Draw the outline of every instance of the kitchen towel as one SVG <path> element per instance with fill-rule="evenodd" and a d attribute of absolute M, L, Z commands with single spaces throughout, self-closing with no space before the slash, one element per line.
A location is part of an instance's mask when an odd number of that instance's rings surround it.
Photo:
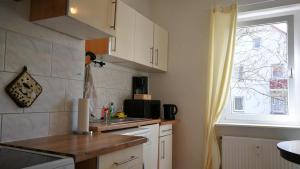
<path fill-rule="evenodd" d="M 89 112 L 90 104 L 89 99 L 83 98 L 84 99 L 79 99 L 78 104 L 78 132 L 80 133 L 84 133 L 89 131 Z"/>
<path fill-rule="evenodd" d="M 89 112 L 91 114 L 95 116 L 93 117 L 97 117 L 96 109 L 97 97 L 96 91 L 94 83 L 93 76 L 90 64 L 89 64 L 85 66 L 85 75 L 84 92 L 84 98 L 89 99 L 90 99 Z"/>

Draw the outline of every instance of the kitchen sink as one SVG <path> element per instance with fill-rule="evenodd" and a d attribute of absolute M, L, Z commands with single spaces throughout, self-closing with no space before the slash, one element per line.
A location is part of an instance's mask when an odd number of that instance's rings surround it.
<path fill-rule="evenodd" d="M 74 162 L 73 158 L 69 157 L 61 156 L 52 154 L 44 153 L 16 148 L 8 147 L 4 146 L 0 146 L 0 168 L 3 169 L 74 169 Z"/>
<path fill-rule="evenodd" d="M 118 124 L 126 123 L 135 122 L 143 121 L 146 119 L 144 118 L 135 118 L 130 117 L 122 119 L 115 118 L 111 119 L 109 123 L 107 123 L 111 125 Z M 106 124 L 105 120 L 95 119 L 90 121 L 92 122 L 90 123 L 97 123 Z"/>

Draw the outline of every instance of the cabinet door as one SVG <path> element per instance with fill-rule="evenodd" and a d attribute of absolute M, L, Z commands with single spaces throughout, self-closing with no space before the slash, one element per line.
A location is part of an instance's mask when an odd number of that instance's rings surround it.
<path fill-rule="evenodd" d="M 112 35 L 114 35 L 114 23 L 115 23 L 114 19 L 115 11 L 116 7 L 115 0 L 83 0 L 85 1 L 79 0 L 69 0 L 69 3 L 68 16 L 72 17 L 82 22 L 99 30 L 101 30 Z"/>
<path fill-rule="evenodd" d="M 159 169 L 172 169 L 172 135 L 167 135 L 169 136 L 160 137 L 160 141 L 159 162 Z"/>
<path fill-rule="evenodd" d="M 141 13 L 136 12 L 135 35 L 135 48 L 134 52 L 135 62 L 148 66 L 152 67 L 153 65 L 153 53 L 154 55 L 153 41 L 154 25 L 152 21 L 140 14 Z"/>
<path fill-rule="evenodd" d="M 155 24 L 154 29 L 154 60 L 153 67 L 160 69 L 160 70 L 167 71 L 167 67 L 168 49 L 168 32 L 162 28 L 158 25 Z"/>
<path fill-rule="evenodd" d="M 150 137 L 148 141 L 149 145 L 148 146 L 144 146 L 144 163 L 145 169 L 157 169 L 158 167 L 158 159 L 159 141 L 159 126 L 158 124 L 155 124 L 151 125 L 143 126 L 140 128 L 146 128 L 150 129 Z"/>
<path fill-rule="evenodd" d="M 107 154 L 102 155 L 98 157 L 98 169 L 128 169 L 132 168 L 141 169 L 143 168 L 143 157 L 142 155 L 143 149 L 142 145 L 137 145 L 139 146 L 132 147 L 125 149 L 117 151 Z"/>
<path fill-rule="evenodd" d="M 131 61 L 133 61 L 134 45 L 134 38 L 135 18 L 135 10 L 130 7 L 123 2 L 119 0 L 118 2 L 117 0 L 117 7 L 116 28 L 116 39 L 114 39 L 116 44 L 114 45 L 115 52 L 113 51 L 112 55 Z"/>

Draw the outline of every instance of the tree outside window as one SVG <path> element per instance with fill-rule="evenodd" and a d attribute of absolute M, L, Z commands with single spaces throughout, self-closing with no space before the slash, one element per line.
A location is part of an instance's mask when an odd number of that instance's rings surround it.
<path fill-rule="evenodd" d="M 284 22 L 279 23 L 272 23 L 247 26 L 237 28 L 236 39 L 236 44 L 233 69 L 239 72 L 232 75 L 231 88 L 231 97 L 234 102 L 236 98 L 243 98 L 243 112 L 239 112 L 237 113 L 252 114 L 288 114 L 288 55 L 288 40 L 287 29 L 288 25 Z"/>

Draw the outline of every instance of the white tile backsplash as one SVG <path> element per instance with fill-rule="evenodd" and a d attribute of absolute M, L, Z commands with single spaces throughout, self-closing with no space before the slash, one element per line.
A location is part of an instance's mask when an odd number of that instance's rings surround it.
<path fill-rule="evenodd" d="M 65 107 L 65 111 L 78 111 L 78 107 L 77 106 L 73 106 L 74 99 L 82 98 L 83 96 L 83 85 L 84 85 L 83 81 L 73 80 L 68 80 L 66 86 L 66 94 Z"/>
<path fill-rule="evenodd" d="M 109 104 L 110 102 L 114 102 L 117 111 L 122 111 L 123 107 L 123 101 L 126 99 L 130 99 L 131 97 L 132 79 L 133 76 L 148 76 L 148 74 L 144 72 L 135 71 L 135 70 L 116 65 L 107 63 L 103 68 L 96 67 L 92 67 L 92 72 L 94 76 L 95 83 L 97 94 L 98 99 L 97 104 L 97 109 L 101 110 L 101 108 L 105 105 Z"/>
<path fill-rule="evenodd" d="M 85 55 L 84 51 L 69 47 L 56 44 L 54 44 L 53 47 L 52 69 L 52 76 L 57 77 L 70 79 L 74 79 L 83 80 L 84 75 L 84 71 Z"/>
<path fill-rule="evenodd" d="M 65 46 L 69 46 L 75 48 L 79 50 L 84 50 L 84 41 L 76 39 L 61 33 L 53 31 L 42 26 L 29 22 L 30 8 L 30 0 L 15 1 L 11 0 L 0 0 L 0 27 L 5 29 L 25 35 L 45 40 L 50 42 L 54 42 Z"/>
<path fill-rule="evenodd" d="M 65 99 L 65 88 L 67 80 L 63 79 L 46 77 L 34 76 L 33 76 L 40 85 L 42 86 L 43 90 L 41 94 L 32 105 L 31 107 L 27 108 L 25 108 L 25 112 L 49 112 L 64 111 Z"/>
<path fill-rule="evenodd" d="M 71 126 L 70 117 L 71 110 L 70 105 L 70 98 L 82 97 L 83 89 L 85 41 L 76 39 L 40 26 L 32 23 L 28 21 L 30 5 L 30 0 L 25 0 L 17 2 L 9 0 L 0 1 L 0 131 L 3 141 L 9 141 L 39 137 L 67 133 L 69 124 Z M 43 91 L 31 107 L 24 109 L 17 106 L 9 97 L 4 90 L 6 85 L 10 83 L 20 72 L 25 65 L 28 65 L 28 70 L 33 76 L 43 87 Z"/>
<path fill-rule="evenodd" d="M 95 87 L 101 87 L 108 88 L 109 86 L 109 78 L 107 78 L 111 76 L 111 72 L 107 69 L 104 67 L 100 69 L 101 68 L 92 66 L 92 71 L 94 78 Z"/>
<path fill-rule="evenodd" d="M 55 113 L 50 113 L 49 135 L 60 135 L 67 134 L 71 132 L 71 112 L 53 112 Z"/>
<path fill-rule="evenodd" d="M 14 78 L 18 75 L 15 73 L 0 72 L 0 114 L 5 113 L 22 113 L 23 111 L 23 109 L 18 107 L 15 103 L 8 95 L 5 91 L 5 87 L 12 81 L 14 80 Z"/>
<path fill-rule="evenodd" d="M 4 69 L 4 60 L 5 48 L 5 44 L 6 32 L 4 30 L 0 29 L 0 71 L 3 71 Z"/>
<path fill-rule="evenodd" d="M 2 137 L 1 141 L 4 142 L 18 140 L 27 139 L 46 136 L 48 135 L 49 121 L 49 113 L 29 113 L 27 114 L 9 114 L 3 115 L 2 124 Z"/>
<path fill-rule="evenodd" d="M 30 37 L 22 35 L 17 33 L 11 32 L 7 32 L 6 46 L 5 65 L 5 70 L 11 72 L 20 72 L 23 66 L 27 66 L 29 71 L 33 74 L 37 75 L 41 75 L 50 76 L 51 72 L 51 63 L 52 47 L 51 43 L 43 40 Z"/>
<path fill-rule="evenodd" d="M 39 137 L 50 135 L 64 134 L 70 131 L 72 111 L 76 111 L 77 105 L 72 106 L 72 99 L 82 97 L 83 93 L 85 41 L 76 39 L 29 22 L 28 20 L 30 4 L 30 0 L 25 0 L 18 2 L 8 0 L 0 1 L 0 125 L 1 141 L 9 141 Z M 132 76 L 139 75 L 147 75 L 147 73 L 139 72 L 129 68 L 107 63 L 103 68 L 92 67 L 96 89 L 98 95 L 97 106 L 99 114 L 103 105 L 113 101 L 117 110 L 121 110 L 124 99 L 131 97 L 131 82 Z M 33 76 L 43 87 L 43 91 L 31 107 L 23 109 L 18 107 L 9 97 L 5 92 L 4 87 L 17 76 L 26 64 L 29 71 Z"/>

